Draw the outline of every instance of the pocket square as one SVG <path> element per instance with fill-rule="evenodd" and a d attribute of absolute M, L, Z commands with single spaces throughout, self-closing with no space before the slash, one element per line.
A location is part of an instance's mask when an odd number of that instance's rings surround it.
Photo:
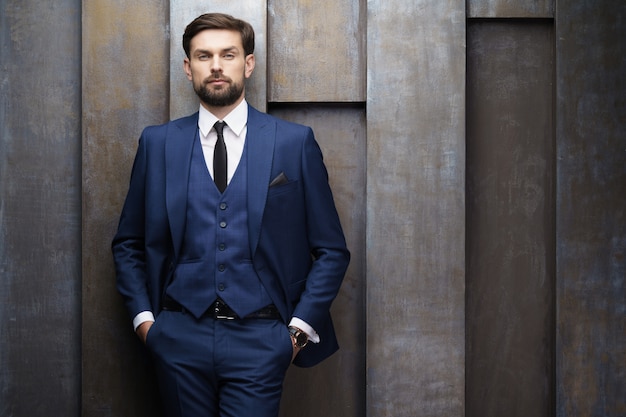
<path fill-rule="evenodd" d="M 288 182 L 288 179 L 284 172 L 281 172 L 278 176 L 273 179 L 270 184 L 269 187 L 272 187 L 284 184 Z"/>

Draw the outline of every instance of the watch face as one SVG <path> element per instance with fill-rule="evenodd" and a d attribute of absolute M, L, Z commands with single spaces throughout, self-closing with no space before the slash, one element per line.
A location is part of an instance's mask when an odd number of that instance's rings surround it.
<path fill-rule="evenodd" d="M 305 333 L 301 332 L 296 334 L 296 342 L 297 346 L 301 348 L 305 346 L 307 344 L 308 340 L 308 339 Z"/>
<path fill-rule="evenodd" d="M 289 330 L 292 336 L 294 337 L 295 341 L 295 345 L 300 348 L 301 348 L 305 347 L 308 341 L 308 338 L 306 334 L 302 331 L 296 328 L 290 327 Z"/>

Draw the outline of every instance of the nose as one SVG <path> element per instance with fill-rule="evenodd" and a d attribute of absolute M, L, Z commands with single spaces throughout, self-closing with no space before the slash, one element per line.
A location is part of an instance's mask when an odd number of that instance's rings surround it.
<path fill-rule="evenodd" d="M 222 70 L 221 65 L 221 61 L 219 57 L 216 56 L 212 58 L 211 65 L 211 72 L 221 72 Z"/>

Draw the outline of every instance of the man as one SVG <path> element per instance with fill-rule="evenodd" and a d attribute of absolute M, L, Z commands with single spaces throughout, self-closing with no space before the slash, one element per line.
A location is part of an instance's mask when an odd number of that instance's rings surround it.
<path fill-rule="evenodd" d="M 260 417 L 277 415 L 285 372 L 292 361 L 299 366 L 313 366 L 339 349 L 328 309 L 337 294 L 350 259 L 320 152 L 310 128 L 277 119 L 251 108 L 244 99 L 245 81 L 254 72 L 254 31 L 248 23 L 223 14 L 203 14 L 189 24 L 183 36 L 184 70 L 201 102 L 199 113 L 161 125 L 146 128 L 140 138 L 128 192 L 113 245 L 119 291 L 123 295 L 137 334 L 154 356 L 164 407 L 168 416 L 201 416 Z"/>

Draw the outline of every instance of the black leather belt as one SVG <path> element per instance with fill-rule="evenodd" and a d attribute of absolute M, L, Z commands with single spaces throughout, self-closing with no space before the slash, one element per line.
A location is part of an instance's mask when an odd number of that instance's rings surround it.
<path fill-rule="evenodd" d="M 219 299 L 215 301 L 203 315 L 203 317 L 210 317 L 217 320 L 230 320 L 239 319 L 239 316 L 226 304 L 221 300 Z M 244 319 L 279 319 L 281 318 L 278 310 L 275 305 L 271 304 L 259 310 L 245 316 Z M 168 297 L 164 299 L 162 309 L 166 311 L 181 312 L 186 312 L 187 310 L 180 303 Z"/>

